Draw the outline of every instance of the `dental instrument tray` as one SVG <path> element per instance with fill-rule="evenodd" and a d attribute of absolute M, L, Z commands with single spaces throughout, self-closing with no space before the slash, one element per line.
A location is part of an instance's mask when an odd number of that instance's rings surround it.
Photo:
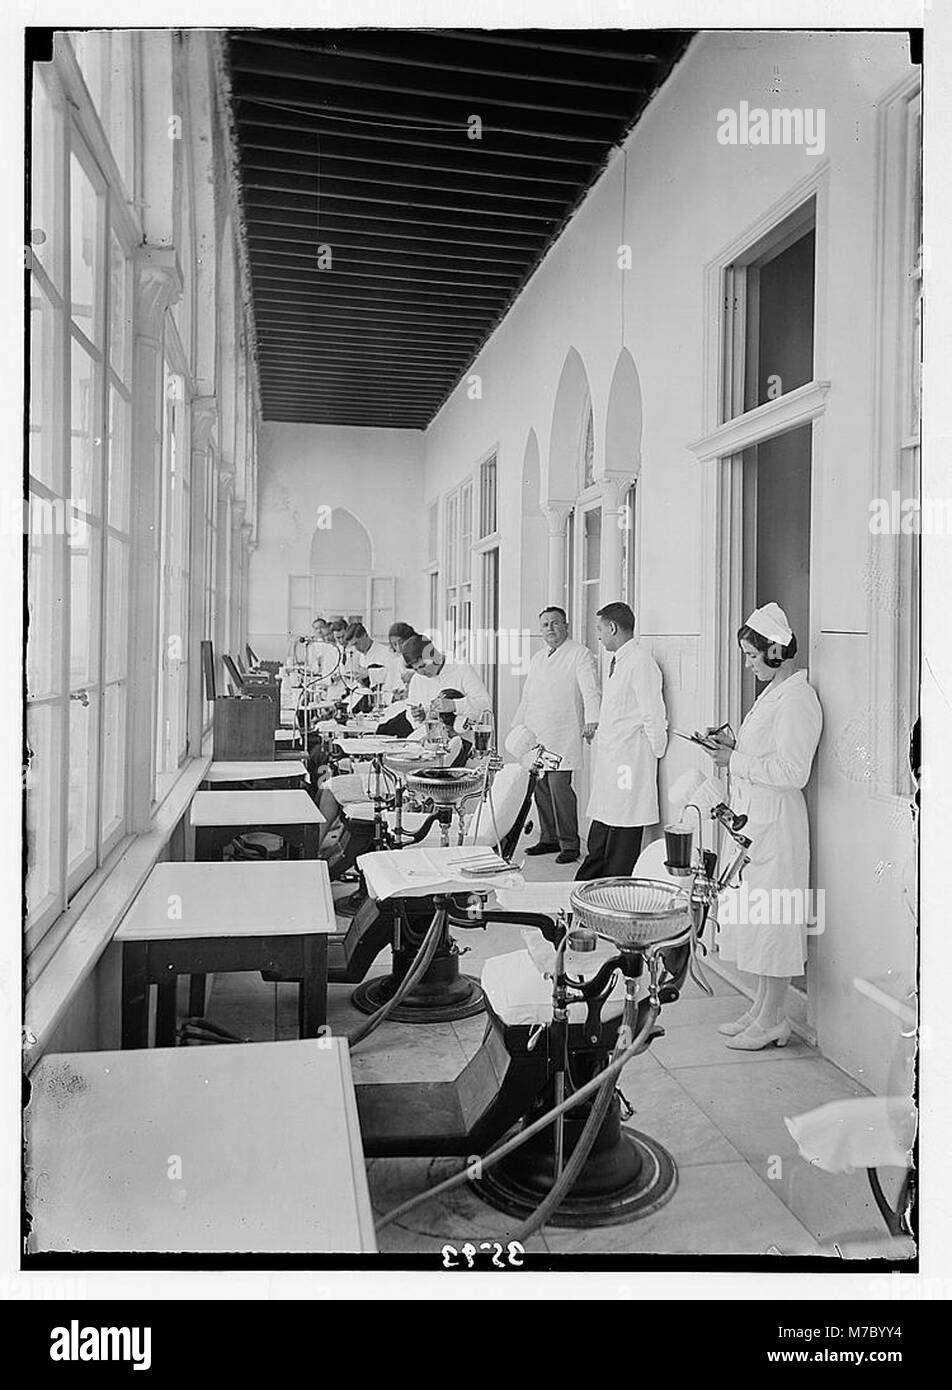
<path fill-rule="evenodd" d="M 589 928 L 612 941 L 623 950 L 636 950 L 681 938 L 691 931 L 692 921 L 690 899 L 686 892 L 674 885 L 647 879 L 616 877 L 589 881 L 581 884 L 572 892 L 570 901 L 575 926 Z"/>

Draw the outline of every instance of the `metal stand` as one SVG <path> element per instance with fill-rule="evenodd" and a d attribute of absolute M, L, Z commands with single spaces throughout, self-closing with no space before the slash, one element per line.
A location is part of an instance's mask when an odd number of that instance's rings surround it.
<path fill-rule="evenodd" d="M 448 1022 L 473 1016 L 485 1010 L 485 996 L 478 981 L 461 973 L 459 967 L 460 948 L 449 933 L 446 897 L 438 897 L 433 900 L 442 917 L 439 940 L 431 965 L 418 983 L 389 1016 L 392 1021 L 415 1023 Z M 433 907 L 423 902 L 414 910 L 414 899 L 400 900 L 396 908 L 392 971 L 388 975 L 365 981 L 352 993 L 351 1001 L 356 1009 L 371 1015 L 389 1001 L 409 971 L 432 919 Z"/>

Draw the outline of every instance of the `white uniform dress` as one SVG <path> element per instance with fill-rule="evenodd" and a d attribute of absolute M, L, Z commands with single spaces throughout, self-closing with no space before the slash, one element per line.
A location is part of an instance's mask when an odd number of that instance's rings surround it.
<path fill-rule="evenodd" d="M 403 662 L 402 657 L 394 653 L 390 648 L 374 640 L 367 651 L 359 654 L 360 668 L 367 673 L 369 667 L 376 666 L 382 667 L 386 673 L 382 683 L 383 690 L 389 692 L 394 690 L 398 683 L 398 679 L 403 668 Z"/>
<path fill-rule="evenodd" d="M 764 976 L 791 977 L 802 974 L 806 953 L 810 865 L 808 816 L 802 790 L 809 778 L 822 727 L 822 707 L 804 672 L 798 670 L 777 686 L 768 686 L 758 697 L 741 726 L 729 766 L 732 782 L 731 809 L 749 816 L 742 833 L 751 839 L 750 862 L 745 870 L 741 890 L 723 894 L 719 916 L 719 953 L 723 959 L 734 962 L 741 970 Z"/>
<path fill-rule="evenodd" d="M 587 811 L 589 818 L 609 826 L 626 827 L 653 825 L 658 819 L 657 764 L 667 744 L 667 718 L 663 699 L 661 670 L 648 651 L 634 637 L 615 652 L 615 671 L 604 681 L 598 729 L 593 741 L 594 761 L 591 791 Z"/>
<path fill-rule="evenodd" d="M 574 771 L 582 766 L 582 725 L 598 722 L 600 703 L 597 668 L 594 656 L 586 646 L 567 638 L 553 652 L 546 646 L 532 658 L 519 706 L 513 719 L 513 726 L 525 725 L 548 751 L 561 756 L 559 771 Z"/>

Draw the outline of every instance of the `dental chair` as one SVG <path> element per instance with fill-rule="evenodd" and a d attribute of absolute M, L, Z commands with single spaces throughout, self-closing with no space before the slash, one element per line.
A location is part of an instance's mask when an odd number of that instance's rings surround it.
<path fill-rule="evenodd" d="M 653 1138 L 621 1126 L 633 1112 L 617 1089 L 610 1067 L 646 1049 L 664 1031 L 656 1022 L 661 1006 L 676 1001 L 687 974 L 692 940 L 691 910 L 684 887 L 639 879 L 558 884 L 574 920 L 570 951 L 565 915 L 520 910 L 519 897 L 532 901 L 534 884 L 511 894 L 496 892 L 505 909 L 489 909 L 485 893 L 436 899 L 454 927 L 478 927 L 492 921 L 522 926 L 526 949 L 489 959 L 480 977 L 486 1000 L 487 1026 L 481 1046 L 458 1077 L 452 1082 L 356 1085 L 363 1146 L 366 1156 L 490 1154 L 471 1166 L 471 1185 L 483 1200 L 515 1217 L 529 1217 L 553 1192 L 575 1157 L 581 1166 L 550 1220 L 557 1225 L 586 1226 L 613 1224 L 653 1212 L 674 1194 L 678 1174 L 672 1157 Z M 548 1124 L 548 1113 L 588 1086 L 590 1094 Z M 490 1157 L 513 1128 L 518 1148 L 493 1164 Z M 544 885 L 549 898 L 555 885 Z"/>
<path fill-rule="evenodd" d="M 428 898 L 377 902 L 365 896 L 347 932 L 329 939 L 328 983 L 355 983 L 352 1004 L 363 1012 L 372 1014 L 389 1000 L 407 976 L 434 915 L 433 901 Z M 459 971 L 459 949 L 447 932 L 424 978 L 390 1015 L 397 1022 L 440 1022 L 470 1016 L 483 1010 L 483 994 L 478 982 Z M 518 763 L 506 763 L 496 772 L 492 785 L 492 815 L 486 803 L 470 814 L 463 843 L 479 846 L 498 846 L 503 859 L 511 859 L 526 828 L 536 776 Z M 445 832 L 435 816 L 409 813 L 403 818 L 412 835 L 402 844 L 433 848 L 445 840 Z M 390 974 L 364 981 L 371 964 L 388 945 L 392 948 L 393 963 Z M 388 830 L 393 831 L 393 812 L 387 812 Z M 364 815 L 374 807 L 364 805 Z"/>

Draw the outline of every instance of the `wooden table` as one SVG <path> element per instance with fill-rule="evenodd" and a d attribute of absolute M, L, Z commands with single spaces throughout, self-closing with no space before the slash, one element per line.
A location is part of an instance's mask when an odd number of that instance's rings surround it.
<path fill-rule="evenodd" d="M 303 761 L 272 761 L 213 761 L 207 771 L 202 784 L 203 790 L 256 790 L 296 789 L 302 786 L 308 772 Z"/>
<path fill-rule="evenodd" d="M 86 1052 L 45 1056 L 31 1073 L 32 1097 L 24 1116 L 28 1148 L 26 1200 L 33 1219 L 28 1252 L 296 1253 L 377 1252 L 346 1040 L 328 1039 L 142 1052 Z"/>
<path fill-rule="evenodd" d="M 302 1037 L 316 1037 L 326 1020 L 327 976 L 327 936 L 337 930 L 327 865 L 322 861 L 295 861 L 223 863 L 177 862 L 156 865 L 115 934 L 122 950 L 121 1048 L 148 1047 L 149 986 L 157 985 L 156 1046 L 172 1046 L 175 1040 L 177 976 L 184 973 L 193 977 L 188 1010 L 193 1017 L 204 1012 L 204 976 L 215 971 L 272 971 L 299 983 L 299 1024 Z"/>
<path fill-rule="evenodd" d="M 314 859 L 318 855 L 318 827 L 325 819 L 304 790 L 242 791 L 199 791 L 193 797 L 190 810 L 190 823 L 195 830 L 195 857 L 198 861 L 218 859 L 225 846 L 238 835 L 254 831 L 266 831 L 282 836 L 301 857 Z"/>

